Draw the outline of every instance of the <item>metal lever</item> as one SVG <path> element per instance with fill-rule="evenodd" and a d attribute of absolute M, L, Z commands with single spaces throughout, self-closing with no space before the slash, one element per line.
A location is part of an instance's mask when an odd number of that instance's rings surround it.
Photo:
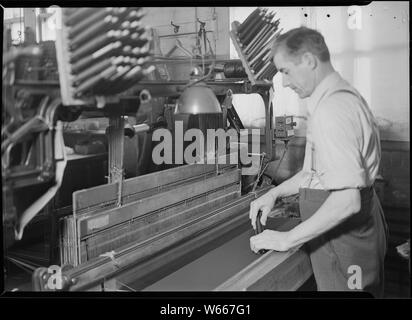
<path fill-rule="evenodd" d="M 179 31 L 180 26 L 178 25 L 173 24 L 173 21 L 171 21 L 171 24 L 174 28 L 174 33 L 178 33 Z"/>
<path fill-rule="evenodd" d="M 264 230 L 262 225 L 260 221 L 262 213 L 261 209 L 260 211 L 259 209 L 256 219 L 256 228 L 255 233 L 256 235 L 261 233 Z M 269 250 L 263 249 L 262 249 L 258 251 L 259 254 L 263 254 L 267 252 Z"/>

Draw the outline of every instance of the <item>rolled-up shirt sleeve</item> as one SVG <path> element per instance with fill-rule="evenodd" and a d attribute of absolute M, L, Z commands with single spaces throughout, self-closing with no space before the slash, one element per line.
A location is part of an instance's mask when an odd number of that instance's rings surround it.
<path fill-rule="evenodd" d="M 361 188 L 366 187 L 367 181 L 367 176 L 363 162 L 360 143 L 361 139 L 360 135 L 362 131 L 359 127 L 359 121 L 356 121 L 356 107 L 357 100 L 349 94 L 343 93 L 324 99 L 317 109 L 314 115 L 312 125 L 312 131 L 315 151 L 312 165 L 317 173 L 320 180 L 323 186 L 326 190 L 337 190 L 351 188 Z"/>

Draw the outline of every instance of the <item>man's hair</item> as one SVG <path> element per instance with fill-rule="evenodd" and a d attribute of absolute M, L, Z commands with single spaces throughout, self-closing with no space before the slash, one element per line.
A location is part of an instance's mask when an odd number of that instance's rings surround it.
<path fill-rule="evenodd" d="M 292 29 L 285 33 L 279 36 L 274 42 L 272 49 L 272 56 L 273 58 L 279 49 L 279 48 L 283 48 L 288 55 L 292 57 L 296 61 L 300 61 L 301 56 L 306 52 L 310 52 L 318 57 L 320 61 L 325 62 L 330 61 L 330 54 L 323 37 L 318 31 L 305 27 L 301 27 Z"/>

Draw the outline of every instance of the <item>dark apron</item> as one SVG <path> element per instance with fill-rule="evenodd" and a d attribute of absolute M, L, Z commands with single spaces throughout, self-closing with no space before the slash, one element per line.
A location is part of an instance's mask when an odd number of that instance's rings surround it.
<path fill-rule="evenodd" d="M 370 293 L 375 297 L 383 297 L 384 275 L 384 259 L 387 248 L 388 231 L 382 208 L 372 186 L 361 190 L 361 211 L 349 218 L 339 225 L 322 235 L 308 242 L 307 245 L 317 286 L 319 291 L 351 291 L 357 289 L 351 289 L 347 282 L 353 280 L 353 266 L 359 266 L 361 271 L 361 282 L 362 290 Z M 300 211 L 303 222 L 317 211 L 329 196 L 330 192 L 316 189 L 300 188 Z"/>

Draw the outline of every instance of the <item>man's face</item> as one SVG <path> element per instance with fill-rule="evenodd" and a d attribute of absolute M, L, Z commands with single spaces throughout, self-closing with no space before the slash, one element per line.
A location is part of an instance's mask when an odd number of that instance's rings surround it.
<path fill-rule="evenodd" d="M 309 97 L 315 89 L 315 72 L 311 66 L 307 62 L 303 57 L 299 62 L 299 58 L 297 61 L 287 55 L 288 54 L 281 49 L 277 51 L 274 57 L 274 62 L 277 69 L 281 72 L 282 76 L 282 84 L 284 87 L 288 87 L 295 91 L 301 99 Z"/>

